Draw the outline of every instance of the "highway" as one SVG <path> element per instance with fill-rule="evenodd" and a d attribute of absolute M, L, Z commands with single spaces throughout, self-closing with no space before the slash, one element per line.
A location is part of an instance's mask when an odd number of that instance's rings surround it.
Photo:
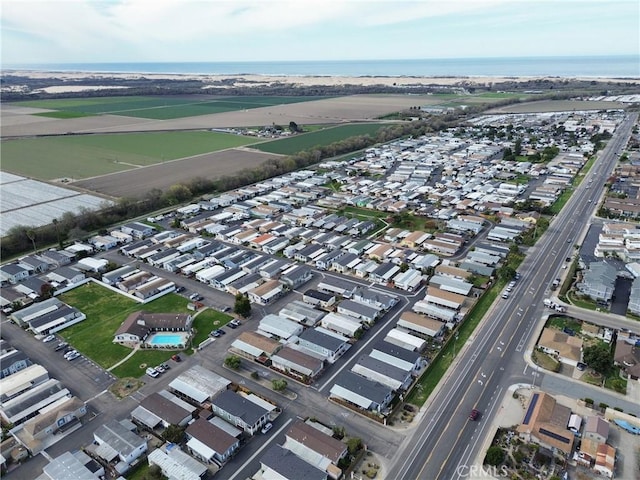
<path fill-rule="evenodd" d="M 627 116 L 600 154 L 598 160 L 566 205 L 534 247 L 527 252 L 527 257 L 518 270 L 522 276 L 509 299 L 499 299 L 460 352 L 456 361 L 429 400 L 419 428 L 404 443 L 404 453 L 391 468 L 387 479 L 450 479 L 465 478 L 461 473 L 469 471 L 458 467 L 473 464 L 498 404 L 509 385 L 520 383 L 546 386 L 542 372 L 526 370 L 525 353 L 537 336 L 544 308 L 542 300 L 550 295 L 549 287 L 553 280 L 561 276 L 561 266 L 567 256 L 571 255 L 580 236 L 588 227 L 590 217 L 597 205 L 602 186 L 608 177 L 628 139 L 637 114 Z M 468 416 L 472 408 L 478 408 L 483 414 L 477 422 L 469 421 Z M 566 391 L 567 386 L 554 380 L 550 384 L 555 385 L 552 390 Z M 640 407 L 629 403 L 632 412 L 640 415 Z"/>

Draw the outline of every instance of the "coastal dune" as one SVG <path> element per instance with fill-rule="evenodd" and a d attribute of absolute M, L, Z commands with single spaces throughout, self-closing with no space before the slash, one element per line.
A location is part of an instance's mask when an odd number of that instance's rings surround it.
<path fill-rule="evenodd" d="M 575 77 L 570 78 L 549 76 L 540 77 L 530 76 L 437 76 L 430 77 L 416 76 L 335 76 L 313 75 L 290 76 L 286 75 L 259 75 L 249 74 L 227 75 L 186 74 L 132 73 L 31 71 L 5 70 L 4 73 L 29 78 L 58 80 L 65 82 L 96 80 L 96 86 L 87 86 L 87 89 L 104 89 L 99 80 L 110 79 L 135 80 L 140 78 L 163 80 L 201 80 L 205 85 L 209 82 L 211 87 L 219 87 L 224 85 L 230 88 L 244 86 L 264 86 L 278 84 L 298 85 L 302 87 L 355 85 L 368 86 L 380 85 L 396 87 L 421 85 L 446 86 L 484 86 L 509 82 L 529 82 L 537 80 L 555 81 L 568 79 L 573 80 L 640 84 L 640 77 L 632 78 Z M 52 86 L 47 88 L 58 87 L 50 93 L 63 93 L 65 87 L 73 87 L 73 92 L 82 86 L 74 85 L 55 85 L 52 81 Z"/>

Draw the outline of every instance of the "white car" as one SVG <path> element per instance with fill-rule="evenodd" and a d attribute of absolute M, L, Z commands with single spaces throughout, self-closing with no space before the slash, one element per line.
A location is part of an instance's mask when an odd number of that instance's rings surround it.
<path fill-rule="evenodd" d="M 65 358 L 69 361 L 75 360 L 76 359 L 82 355 L 79 352 L 75 351 L 76 352 L 72 354 Z"/>
<path fill-rule="evenodd" d="M 164 373 L 165 371 L 164 367 L 160 365 L 155 367 L 155 370 L 160 373 Z"/>
<path fill-rule="evenodd" d="M 262 435 L 263 434 L 265 434 L 273 427 L 272 423 L 266 423 L 261 430 Z"/>
<path fill-rule="evenodd" d="M 154 368 L 150 367 L 146 369 L 146 374 L 151 377 L 154 378 L 158 377 L 159 375 L 158 371 Z"/>
<path fill-rule="evenodd" d="M 42 340 L 45 343 L 47 343 L 55 340 L 56 339 L 55 335 L 49 335 Z"/>
<path fill-rule="evenodd" d="M 64 354 L 64 358 L 67 359 L 71 356 L 79 353 L 78 351 L 74 349 Z"/>

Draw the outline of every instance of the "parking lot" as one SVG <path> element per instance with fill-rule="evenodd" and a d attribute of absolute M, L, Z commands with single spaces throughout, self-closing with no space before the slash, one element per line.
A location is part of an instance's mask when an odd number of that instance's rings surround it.
<path fill-rule="evenodd" d="M 25 332 L 19 327 L 6 320 L 2 321 L 2 335 L 9 343 L 17 349 L 28 353 L 32 361 L 45 367 L 48 371 L 50 377 L 58 379 L 76 396 L 82 400 L 87 401 L 104 391 L 115 381 L 115 377 L 91 360 L 81 355 L 74 359 L 69 361 L 64 358 L 65 349 L 55 350 L 59 343 L 65 341 L 56 335 L 55 340 L 46 343 Z"/>

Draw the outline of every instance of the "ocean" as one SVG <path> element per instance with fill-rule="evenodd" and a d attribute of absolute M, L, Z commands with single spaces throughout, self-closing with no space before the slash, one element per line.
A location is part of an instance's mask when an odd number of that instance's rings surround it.
<path fill-rule="evenodd" d="M 3 65 L 3 70 L 18 70 L 78 72 L 141 73 L 233 75 L 247 74 L 287 76 L 333 76 L 356 77 L 362 76 L 397 77 L 513 77 L 534 76 L 557 77 L 640 78 L 640 57 L 635 55 L 613 56 L 490 58 L 448 59 L 319 61 L 226 62 L 156 62 L 124 63 L 67 63 Z"/>

